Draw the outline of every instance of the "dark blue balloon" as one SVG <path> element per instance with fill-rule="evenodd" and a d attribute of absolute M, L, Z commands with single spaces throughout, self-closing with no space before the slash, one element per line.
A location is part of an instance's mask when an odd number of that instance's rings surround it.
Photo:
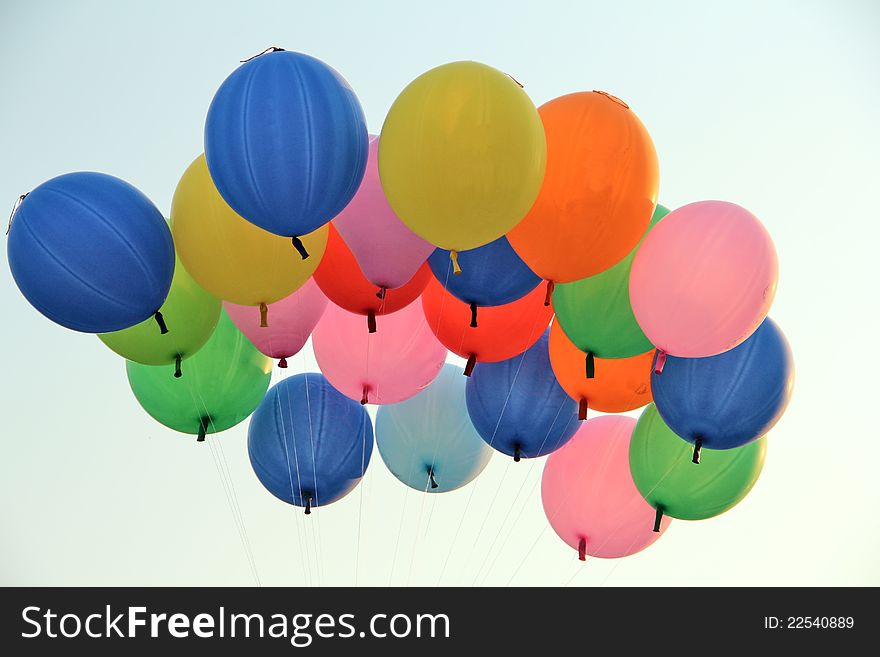
<path fill-rule="evenodd" d="M 248 431 L 248 451 L 252 467 L 260 481 L 273 495 L 290 504 L 309 508 L 329 504 L 343 497 L 359 483 L 369 463 L 373 446 L 373 431 L 370 419 L 363 407 L 334 389 L 322 374 L 306 373 L 287 378 L 271 388 L 252 416 Z"/>
<path fill-rule="evenodd" d="M 434 275 L 449 292 L 465 303 L 474 303 L 478 306 L 494 306 L 510 303 L 522 297 L 536 287 L 542 281 L 519 257 L 509 243 L 506 237 L 503 236 L 485 245 L 474 249 L 457 252 L 457 257 L 462 272 L 454 276 L 449 251 L 437 248 L 428 259 L 429 265 Z"/>
<path fill-rule="evenodd" d="M 730 449 L 746 444 L 766 434 L 783 414 L 792 394 L 794 378 L 794 363 L 788 343 L 776 324 L 768 317 L 749 338 L 735 348 L 715 356 L 700 358 L 684 358 L 668 356 L 661 374 L 652 373 L 651 384 L 654 401 L 663 421 L 678 435 L 692 444 L 700 437 L 703 446 L 712 449 Z"/>
<path fill-rule="evenodd" d="M 505 361 L 479 363 L 466 385 L 466 399 L 469 417 L 481 436 L 493 449 L 515 457 L 538 457 L 554 451 L 566 443 L 580 426 L 578 418 L 578 405 L 560 386 L 553 372 L 549 356 L 549 331 L 546 331 L 536 343 L 523 354 Z"/>
<path fill-rule="evenodd" d="M 365 171 L 368 151 L 368 136 L 365 118 L 357 98 L 344 79 L 331 67 L 308 55 L 280 50 L 261 55 L 239 67 L 223 82 L 210 105 L 205 126 L 205 155 L 210 174 L 221 196 L 242 217 L 272 233 L 295 237 L 310 233 L 329 221 L 345 207 L 357 191 Z"/>
<path fill-rule="evenodd" d="M 43 183 L 27 195 L 16 212 L 8 236 L 8 260 L 15 281 L 22 293 L 34 307 L 51 320 L 70 329 L 90 333 L 100 333 L 121 330 L 142 322 L 158 311 L 168 294 L 175 266 L 174 246 L 171 233 L 161 213 L 146 196 L 126 182 L 109 175 L 91 172 L 79 172 L 62 175 Z"/>

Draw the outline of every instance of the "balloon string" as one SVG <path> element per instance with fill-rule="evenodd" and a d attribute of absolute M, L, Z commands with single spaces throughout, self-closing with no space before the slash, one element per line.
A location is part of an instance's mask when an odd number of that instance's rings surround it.
<path fill-rule="evenodd" d="M 301 257 L 302 260 L 306 260 L 309 256 L 309 254 L 300 238 L 294 235 L 291 239 L 293 245 Z"/>
<path fill-rule="evenodd" d="M 168 334 L 168 329 L 161 312 L 157 310 L 154 314 L 154 318 L 160 329 L 160 334 Z"/>
<path fill-rule="evenodd" d="M 458 260 L 458 252 L 455 250 L 450 250 L 450 258 L 452 262 L 453 266 L 453 275 L 460 275 L 462 272 Z"/>
<path fill-rule="evenodd" d="M 470 305 L 471 318 L 470 327 L 473 328 L 478 328 L 477 319 L 477 305 L 475 302 L 471 302 Z"/>
<path fill-rule="evenodd" d="M 199 421 L 199 427 L 197 439 L 197 442 L 204 442 L 205 440 L 208 424 L 210 420 L 210 416 L 203 415 Z"/>
<path fill-rule="evenodd" d="M 591 379 L 595 377 L 595 363 L 594 356 L 593 352 L 589 351 L 587 353 L 586 351 L 585 366 L 586 379 Z"/>
<path fill-rule="evenodd" d="M 700 464 L 700 459 L 701 451 L 703 444 L 703 438 L 698 436 L 695 441 L 694 446 L 692 461 L 695 464 Z"/>
<path fill-rule="evenodd" d="M 588 400 L 585 398 L 581 398 L 579 402 L 579 410 L 578 419 L 582 421 L 587 420 L 588 404 Z"/>
<path fill-rule="evenodd" d="M 580 538 L 578 546 L 578 553 L 580 561 L 586 561 L 586 538 Z"/>
<path fill-rule="evenodd" d="M 264 328 L 268 327 L 268 305 L 264 302 L 259 303 L 260 319 L 260 327 Z"/>
<path fill-rule="evenodd" d="M 507 75 L 522 89 L 524 89 L 524 88 L 523 84 L 518 81 L 515 77 L 508 73 Z"/>
<path fill-rule="evenodd" d="M 182 375 L 181 364 L 182 358 L 180 354 L 175 355 L 175 368 L 174 377 L 179 379 Z"/>
<path fill-rule="evenodd" d="M 367 314 L 367 318 L 368 332 L 372 334 L 372 333 L 376 333 L 377 329 L 375 310 L 370 309 Z"/>
<path fill-rule="evenodd" d="M 662 519 L 664 514 L 663 513 L 662 507 L 658 506 L 656 509 L 654 526 L 653 528 L 653 532 L 658 533 L 660 532 L 661 524 Z"/>
<path fill-rule="evenodd" d="M 278 367 L 284 369 L 288 368 L 288 364 L 286 358 L 287 357 L 281 357 L 278 363 Z"/>
<path fill-rule="evenodd" d="M 21 204 L 28 195 L 28 192 L 19 196 L 14 203 L 9 218 L 6 233 L 6 235 L 10 235 L 9 234 L 14 217 Z"/>
<path fill-rule="evenodd" d="M 284 51 L 286 49 L 279 47 L 275 46 L 271 46 L 256 54 L 246 59 L 240 60 L 240 63 L 245 63 L 265 54 L 272 52 Z"/>
<path fill-rule="evenodd" d="M 654 373 L 658 375 L 662 373 L 666 362 L 667 356 L 666 352 L 662 350 L 658 349 L 656 352 L 654 367 Z"/>
<path fill-rule="evenodd" d="M 551 305 L 552 296 L 555 288 L 555 284 L 553 280 L 548 280 L 547 282 L 545 299 L 544 302 L 544 306 L 547 307 Z"/>

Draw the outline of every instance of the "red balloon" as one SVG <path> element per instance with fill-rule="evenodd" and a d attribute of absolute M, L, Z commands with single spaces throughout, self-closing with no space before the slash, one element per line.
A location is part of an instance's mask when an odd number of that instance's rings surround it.
<path fill-rule="evenodd" d="M 477 309 L 461 301 L 446 291 L 441 283 L 432 277 L 422 295 L 423 308 L 430 327 L 441 343 L 451 351 L 469 360 L 464 373 L 469 376 L 476 362 L 494 362 L 509 359 L 524 352 L 534 344 L 544 332 L 550 321 L 553 313 L 551 306 L 545 304 L 546 295 L 543 286 L 539 286 L 516 301 L 498 306 L 482 306 Z"/>
<path fill-rule="evenodd" d="M 427 263 L 423 264 L 408 282 L 397 288 L 380 288 L 370 282 L 364 275 L 358 265 L 355 257 L 331 222 L 329 229 L 327 246 L 322 259 L 313 276 L 321 291 L 335 304 L 351 312 L 368 316 L 369 332 L 375 332 L 375 317 L 393 313 L 409 305 L 421 294 L 428 282 L 432 278 L 431 271 Z"/>

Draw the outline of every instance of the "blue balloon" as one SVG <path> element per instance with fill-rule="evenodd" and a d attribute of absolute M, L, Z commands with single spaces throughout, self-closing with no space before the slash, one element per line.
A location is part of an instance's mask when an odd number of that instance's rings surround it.
<path fill-rule="evenodd" d="M 322 374 L 306 373 L 286 378 L 271 388 L 252 416 L 248 431 L 248 450 L 252 468 L 265 488 L 282 501 L 306 508 L 306 514 L 313 507 L 327 505 L 345 496 L 359 483 L 369 463 L 373 445 L 373 430 L 369 417 L 362 406 L 335 390 Z"/>
<path fill-rule="evenodd" d="M 25 197 L 14 216 L 8 236 L 8 259 L 12 274 L 21 292 L 34 307 L 51 320 L 73 330 L 89 333 L 113 332 L 133 326 L 155 314 L 163 331 L 165 326 L 157 312 L 168 294 L 175 267 L 174 247 L 171 233 L 161 213 L 146 196 L 126 182 L 109 175 L 91 172 L 79 172 L 62 175 L 43 183 Z"/>
<path fill-rule="evenodd" d="M 689 442 L 712 449 L 732 449 L 748 443 L 766 434 L 783 414 L 792 394 L 794 379 L 794 365 L 790 348 L 782 332 L 768 317 L 749 338 L 735 348 L 715 356 L 700 358 L 684 358 L 668 356 L 661 374 L 652 373 L 651 384 L 654 402 L 664 422 L 678 435 Z"/>
<path fill-rule="evenodd" d="M 382 459 L 394 476 L 410 487 L 423 492 L 441 493 L 457 489 L 473 480 L 483 469 L 493 453 L 482 440 L 468 417 L 465 399 L 465 379 L 461 368 L 446 363 L 430 385 L 414 397 L 399 403 L 380 406 L 376 418 L 376 442 Z"/>
<path fill-rule="evenodd" d="M 494 306 L 510 303 L 522 297 L 536 287 L 542 281 L 519 257 L 509 243 L 504 236 L 475 249 L 457 252 L 457 257 L 462 273 L 454 275 L 449 251 L 437 248 L 427 260 L 434 275 L 448 291 L 463 302 L 480 306 Z"/>
<path fill-rule="evenodd" d="M 293 237 L 305 235 L 327 223 L 347 205 L 357 191 L 365 171 L 368 151 L 368 136 L 364 114 L 354 92 L 335 70 L 315 58 L 297 52 L 279 51 L 261 55 L 242 65 L 223 82 L 210 105 L 205 126 L 205 154 L 210 174 L 221 196 L 242 217 L 272 233 Z"/>
<path fill-rule="evenodd" d="M 504 361 L 480 363 L 466 383 L 466 399 L 469 416 L 476 429 L 489 446 L 518 460 L 522 457 L 529 458 L 542 456 L 554 451 L 566 443 L 579 428 L 578 405 L 559 384 L 552 369 L 549 354 L 549 331 L 546 331 L 536 343 L 524 353 Z"/>

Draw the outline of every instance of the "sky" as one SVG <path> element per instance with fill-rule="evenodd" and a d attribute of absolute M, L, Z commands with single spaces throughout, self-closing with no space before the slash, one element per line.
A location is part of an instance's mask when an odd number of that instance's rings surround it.
<path fill-rule="evenodd" d="M 56 174 L 92 169 L 122 177 L 146 193 L 167 216 L 178 177 L 202 149 L 203 120 L 216 87 L 245 58 L 273 45 L 312 54 L 338 69 L 358 94 L 372 132 L 378 133 L 389 106 L 410 80 L 436 65 L 463 59 L 479 60 L 514 75 L 537 105 L 572 91 L 602 89 L 624 99 L 647 126 L 659 153 L 661 175 L 660 202 L 671 209 L 698 199 L 736 201 L 759 216 L 774 238 L 780 261 L 779 289 L 770 314 L 786 334 L 796 357 L 797 377 L 791 406 L 770 436 L 766 466 L 752 493 L 734 509 L 709 521 L 676 521 L 656 544 L 629 559 L 580 561 L 546 524 L 540 501 L 541 460 L 516 462 L 497 454 L 476 482 L 455 492 L 428 496 L 400 485 L 375 454 L 361 487 L 308 517 L 265 492 L 249 468 L 244 423 L 203 444 L 156 424 L 140 409 L 126 382 L 124 363 L 94 337 L 56 327 L 28 305 L 15 286 L 4 259 L 0 272 L 3 360 L 0 375 L 0 585 L 521 585 L 525 586 L 738 585 L 880 585 L 880 498 L 876 481 L 880 450 L 874 395 L 878 357 L 868 348 L 880 333 L 877 209 L 880 5 L 871 1 L 603 2 L 179 2 L 60 2 L 4 0 L 0 7 L 0 80 L 4 94 L 0 109 L 0 199 L 8 203 Z M 317 369 L 309 346 L 292 360 L 286 375 Z"/>

